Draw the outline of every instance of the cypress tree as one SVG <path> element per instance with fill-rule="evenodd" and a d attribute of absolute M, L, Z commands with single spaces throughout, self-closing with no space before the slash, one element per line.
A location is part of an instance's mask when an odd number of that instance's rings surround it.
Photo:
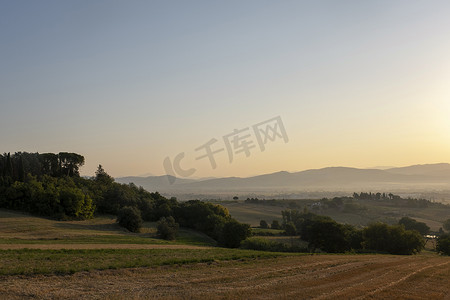
<path fill-rule="evenodd" d="M 4 156 L 0 154 L 0 177 L 6 176 L 5 175 L 5 162 L 6 160 Z"/>
<path fill-rule="evenodd" d="M 10 153 L 8 153 L 7 156 L 5 170 L 5 175 L 11 177 L 12 179 L 13 175 L 13 169 Z"/>
<path fill-rule="evenodd" d="M 25 173 L 24 168 L 23 157 L 21 154 L 19 158 L 18 169 L 18 180 L 22 182 L 24 182 L 25 178 Z"/>

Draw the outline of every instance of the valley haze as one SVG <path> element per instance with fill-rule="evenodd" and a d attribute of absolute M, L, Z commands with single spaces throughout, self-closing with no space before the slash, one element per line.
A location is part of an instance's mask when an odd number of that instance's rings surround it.
<path fill-rule="evenodd" d="M 331 191 L 340 194 L 345 194 L 360 191 L 382 191 L 397 192 L 409 195 L 415 195 L 425 193 L 439 192 L 444 193 L 450 190 L 450 164 L 446 163 L 415 165 L 385 169 L 364 169 L 345 167 L 330 167 L 318 169 L 311 169 L 292 173 L 284 171 L 248 177 L 230 177 L 207 179 L 176 178 L 175 182 L 171 184 L 167 175 L 142 177 L 134 176 L 115 178 L 118 183 L 133 183 L 151 191 L 156 191 L 166 194 L 175 195 L 181 199 L 189 199 L 194 196 L 203 197 L 218 197 L 231 198 L 233 194 L 244 195 L 258 195 L 276 198 L 297 198 L 314 196 L 318 197 L 329 195 Z"/>

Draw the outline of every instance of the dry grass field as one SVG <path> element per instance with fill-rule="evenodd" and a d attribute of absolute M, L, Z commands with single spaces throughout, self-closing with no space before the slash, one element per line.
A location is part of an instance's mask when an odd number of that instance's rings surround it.
<path fill-rule="evenodd" d="M 2 276 L 0 280 L 0 299 L 151 299 L 155 298 L 172 299 L 450 299 L 450 259 L 433 255 L 407 256 L 373 255 L 315 255 L 313 256 L 281 257 L 274 259 L 255 259 L 167 266 L 84 272 L 66 275 Z"/>
<path fill-rule="evenodd" d="M 151 225 L 141 234 L 125 233 L 109 216 L 87 221 L 60 222 L 9 211 L 0 211 L 0 285 L 0 299 L 220 299 L 450 299 L 450 257 L 442 257 L 428 251 L 422 254 L 413 256 L 371 255 L 297 255 L 210 247 L 209 241 L 195 232 L 184 231 L 177 242 L 166 242 L 153 237 Z"/>

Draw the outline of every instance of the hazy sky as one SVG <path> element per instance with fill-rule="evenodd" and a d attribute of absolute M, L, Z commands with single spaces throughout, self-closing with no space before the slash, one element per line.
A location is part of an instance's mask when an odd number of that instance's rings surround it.
<path fill-rule="evenodd" d="M 245 176 L 283 170 L 292 171 L 329 166 L 373 167 L 443 162 L 450 162 L 450 2 L 445 1 L 109 1 L 0 1 L 0 152 L 56 152 L 65 151 L 81 153 L 87 159 L 82 174 L 92 175 L 100 163 L 113 176 L 151 174 L 164 174 L 163 161 L 185 151 L 182 169 L 196 168 L 195 176 Z M 212 169 L 208 159 L 194 159 L 203 153 L 195 150 L 215 137 L 214 149 L 225 148 L 223 137 L 237 129 L 251 128 L 244 133 L 252 134 L 252 125 L 280 116 L 289 139 L 287 143 L 279 138 L 267 143 L 264 153 L 258 147 L 252 148 L 248 157 L 243 153 L 236 153 L 231 164 L 225 150 L 215 155 L 217 167 Z M 253 134 L 248 139 L 256 143 Z"/>

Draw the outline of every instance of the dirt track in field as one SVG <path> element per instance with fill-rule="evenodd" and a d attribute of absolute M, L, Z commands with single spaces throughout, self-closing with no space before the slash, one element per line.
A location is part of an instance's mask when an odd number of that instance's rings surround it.
<path fill-rule="evenodd" d="M 37 298 L 56 299 L 151 299 L 155 298 L 176 299 L 397 299 L 450 299 L 450 258 L 434 256 L 332 255 L 324 255 L 232 262 L 180 266 L 85 272 L 64 276 L 10 276 L 0 277 L 0 298 L 9 299 Z"/>
<path fill-rule="evenodd" d="M 31 249 L 53 250 L 68 249 L 80 250 L 101 249 L 207 249 L 211 247 L 196 246 L 190 245 L 172 245 L 144 244 L 0 244 L 0 250 L 4 250 Z"/>

